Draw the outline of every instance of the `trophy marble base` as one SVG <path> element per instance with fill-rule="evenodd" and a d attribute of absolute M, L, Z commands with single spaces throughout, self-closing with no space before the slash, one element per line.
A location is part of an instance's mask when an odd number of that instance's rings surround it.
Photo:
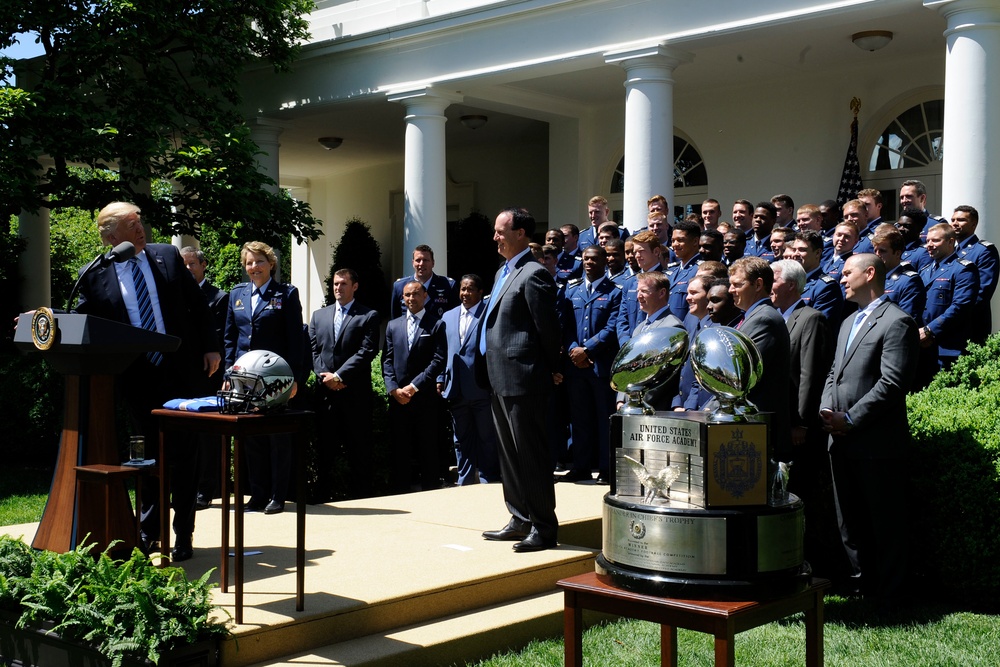
<path fill-rule="evenodd" d="M 653 505 L 627 501 L 608 493 L 604 500 L 603 550 L 597 559 L 597 571 L 610 577 L 614 584 L 627 590 L 670 597 L 746 599 L 797 592 L 807 587 L 811 571 L 803 556 L 803 502 L 792 495 L 788 503 L 777 506 L 744 507 L 736 509 L 710 509 Z"/>

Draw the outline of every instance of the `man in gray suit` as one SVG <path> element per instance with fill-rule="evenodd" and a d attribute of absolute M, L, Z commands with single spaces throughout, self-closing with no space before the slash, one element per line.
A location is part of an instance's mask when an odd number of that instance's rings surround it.
<path fill-rule="evenodd" d="M 779 460 L 788 462 L 791 452 L 790 429 L 790 393 L 789 372 L 790 340 L 785 321 L 771 303 L 770 298 L 774 275 L 767 261 L 759 257 L 746 256 L 736 261 L 730 268 L 730 292 L 737 307 L 744 311 L 744 318 L 736 328 L 751 338 L 762 356 L 764 374 L 748 395 L 748 399 L 762 411 L 772 413 L 769 430 L 773 446 L 773 455 Z"/>
<path fill-rule="evenodd" d="M 489 303 L 480 324 L 479 349 L 492 390 L 492 409 L 499 442 L 499 455 L 505 503 L 513 518 L 501 529 L 482 533 L 485 539 L 515 541 L 514 550 L 520 552 L 536 551 L 555 547 L 557 540 L 558 523 L 555 512 L 555 490 L 551 473 L 553 466 L 547 433 L 546 412 L 559 361 L 560 333 L 556 304 L 557 289 L 553 278 L 543 266 L 534 261 L 528 246 L 535 228 L 535 220 L 526 209 L 509 208 L 500 212 L 495 221 L 494 236 L 500 254 L 506 261 L 497 274 Z"/>
<path fill-rule="evenodd" d="M 900 592 L 907 567 L 905 479 L 906 445 L 909 433 L 905 398 L 916 373 L 918 354 L 918 332 L 914 320 L 884 297 L 886 265 L 874 255 L 865 253 L 851 256 L 845 263 L 841 280 L 848 301 L 858 304 L 859 312 L 843 322 L 836 345 L 833 366 L 825 383 L 820 413 L 824 428 L 830 434 L 829 447 L 843 545 L 851 566 L 849 578 L 840 585 L 874 596 L 880 607 L 891 606 Z"/>

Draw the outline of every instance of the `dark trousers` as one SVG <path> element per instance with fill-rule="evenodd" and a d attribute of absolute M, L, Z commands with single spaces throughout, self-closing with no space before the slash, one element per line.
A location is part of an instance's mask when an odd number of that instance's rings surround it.
<path fill-rule="evenodd" d="M 266 505 L 270 499 L 280 503 L 285 502 L 290 484 L 294 452 L 292 434 L 275 434 L 277 435 L 248 437 L 244 443 L 244 448 L 251 498 L 249 503 L 259 506 Z"/>
<path fill-rule="evenodd" d="M 547 393 L 531 395 L 502 397 L 494 394 L 492 398 L 493 417 L 498 437 L 500 466 L 505 503 L 511 515 L 523 522 L 529 522 L 545 540 L 557 539 L 558 522 L 555 512 L 555 492 L 552 470 L 553 466 L 546 424 Z"/>
<path fill-rule="evenodd" d="M 478 483 L 481 478 L 484 483 L 499 482 L 501 477 L 497 449 L 495 428 L 493 423 L 492 410 L 489 397 L 470 401 L 462 400 L 449 404 L 453 428 L 459 486 Z"/>
<path fill-rule="evenodd" d="M 908 477 L 899 459 L 881 458 L 875 459 L 846 457 L 838 448 L 835 441 L 830 450 L 836 504 L 843 546 L 851 566 L 851 578 L 865 595 L 873 595 L 884 601 L 893 601 L 902 590 L 908 566 L 906 481 Z"/>
<path fill-rule="evenodd" d="M 320 386 L 319 393 L 319 430 L 317 440 L 317 470 L 319 499 L 323 502 L 333 499 L 336 490 L 334 472 L 338 457 L 346 462 L 345 493 L 351 499 L 370 497 L 373 493 L 374 465 L 372 442 L 372 426 L 373 394 L 369 387 L 367 391 L 346 389 L 335 392 Z"/>
<path fill-rule="evenodd" d="M 573 440 L 571 448 L 573 472 L 589 472 L 596 460 L 599 471 L 605 474 L 609 473 L 610 444 L 609 419 L 610 415 L 615 412 L 615 394 L 606 378 L 601 378 L 587 370 L 575 369 L 567 373 L 566 382 L 569 398 Z"/>
<path fill-rule="evenodd" d="M 409 492 L 414 470 L 418 473 L 420 486 L 423 491 L 439 488 L 442 463 L 440 443 L 439 419 L 442 409 L 439 395 L 420 391 L 407 405 L 401 405 L 393 398 L 389 398 L 389 414 L 391 438 L 390 484 L 393 493 L 404 493 Z"/>

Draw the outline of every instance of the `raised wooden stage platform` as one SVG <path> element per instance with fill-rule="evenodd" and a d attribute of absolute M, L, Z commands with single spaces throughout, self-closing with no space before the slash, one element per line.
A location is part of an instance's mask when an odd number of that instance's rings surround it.
<path fill-rule="evenodd" d="M 234 638 L 223 645 L 222 665 L 405 666 L 464 664 L 506 649 L 522 647 L 535 637 L 554 637 L 562 635 L 563 596 L 555 581 L 594 569 L 593 559 L 600 548 L 602 499 L 607 486 L 561 483 L 556 486 L 561 545 L 555 550 L 522 554 L 513 553 L 511 543 L 483 541 L 481 531 L 501 527 L 508 519 L 499 485 L 481 485 L 307 507 L 305 610 L 295 612 L 295 511 L 291 502 L 282 515 L 247 514 L 244 624 L 234 627 Z M 197 514 L 193 559 L 181 564 L 192 578 L 218 566 L 222 516 L 218 502 Z M 2 527 L 0 532 L 32 538 L 38 524 Z M 215 592 L 216 603 L 232 614 L 234 595 Z"/>

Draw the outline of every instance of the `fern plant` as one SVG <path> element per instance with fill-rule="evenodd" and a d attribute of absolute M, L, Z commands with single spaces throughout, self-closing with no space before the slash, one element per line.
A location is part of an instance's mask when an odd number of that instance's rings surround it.
<path fill-rule="evenodd" d="M 114 560 L 105 552 L 94 558 L 90 553 L 94 544 L 87 544 L 67 553 L 35 552 L 18 540 L 3 536 L 0 540 L 0 604 L 8 607 L 12 601 L 18 602 L 21 613 L 17 623 L 18 628 L 41 628 L 67 639 L 92 645 L 111 660 L 113 667 L 120 667 L 124 658 L 133 657 L 157 663 L 161 653 L 180 646 L 229 634 L 228 622 L 211 617 L 216 608 L 211 602 L 210 571 L 197 580 L 189 581 L 181 568 L 158 568 L 136 548 L 128 560 Z M 30 558 L 30 569 L 26 567 L 25 556 Z"/>

